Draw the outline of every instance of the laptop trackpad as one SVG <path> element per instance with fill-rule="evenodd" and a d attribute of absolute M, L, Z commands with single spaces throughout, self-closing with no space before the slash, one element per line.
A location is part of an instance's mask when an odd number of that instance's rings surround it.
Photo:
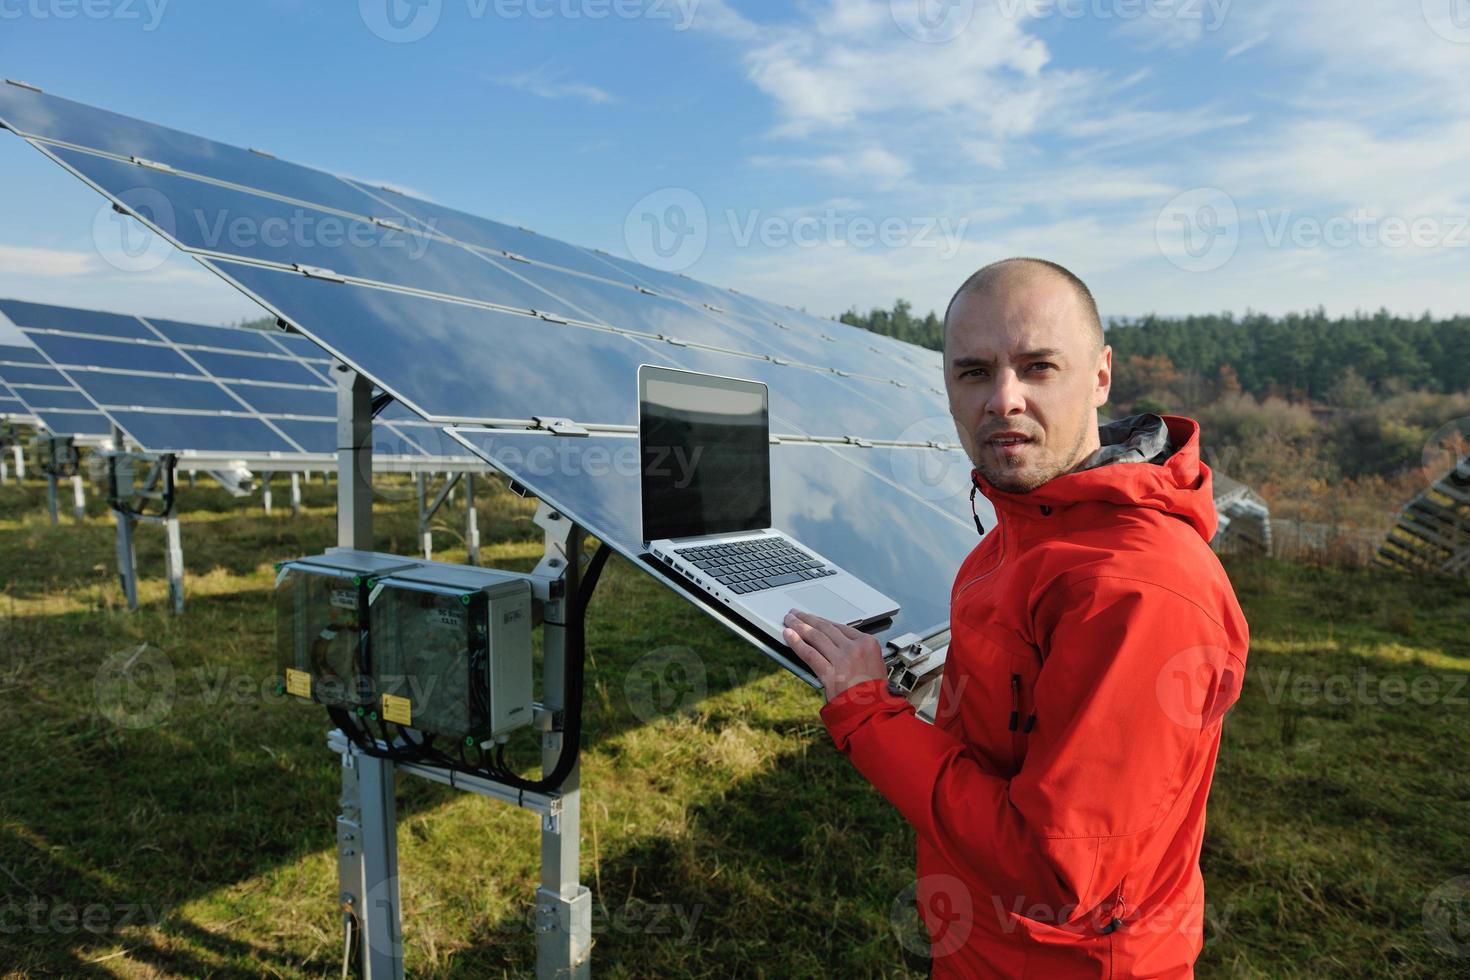
<path fill-rule="evenodd" d="M 861 617 L 863 611 L 822 585 L 811 585 L 794 590 L 786 594 L 790 601 L 791 607 L 823 617 L 844 624 Z"/>

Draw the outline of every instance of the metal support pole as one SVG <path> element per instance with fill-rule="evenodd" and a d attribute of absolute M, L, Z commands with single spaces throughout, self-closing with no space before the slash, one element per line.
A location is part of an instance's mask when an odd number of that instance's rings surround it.
<path fill-rule="evenodd" d="M 195 487 L 195 480 L 196 474 L 194 470 L 190 470 L 187 474 L 187 484 L 191 489 Z"/>
<path fill-rule="evenodd" d="M 418 522 L 421 545 L 425 560 L 431 559 L 432 551 L 432 535 L 428 527 L 428 519 L 426 511 L 426 475 L 422 472 L 417 472 L 415 476 Z"/>
<path fill-rule="evenodd" d="M 86 511 L 83 479 L 80 474 L 74 474 L 72 478 L 74 497 L 74 505 L 76 518 L 79 523 L 85 521 Z"/>
<path fill-rule="evenodd" d="M 0 454 L 0 485 L 8 484 L 9 480 L 8 467 L 8 462 L 2 454 Z"/>
<path fill-rule="evenodd" d="M 23 447 L 18 444 L 12 447 L 12 451 L 17 481 L 23 482 L 25 478 L 25 460 Z"/>
<path fill-rule="evenodd" d="M 359 959 L 365 980 L 400 980 L 404 976 L 397 860 L 393 764 L 372 756 L 343 756 L 343 811 L 338 820 L 339 849 L 343 833 L 354 833 L 360 846 L 354 856 L 339 851 L 340 893 L 344 912 L 356 919 Z M 371 495 L 372 453 L 371 382 L 340 365 L 336 372 L 338 387 L 338 546 L 371 550 L 373 542 Z"/>
<path fill-rule="evenodd" d="M 301 510 L 301 479 L 300 474 L 293 471 L 290 475 L 291 505 L 293 517 L 299 517 Z"/>
<path fill-rule="evenodd" d="M 174 613 L 181 615 L 184 611 L 184 571 L 179 521 L 175 509 L 171 507 L 162 517 L 166 537 L 165 560 L 171 607 Z M 159 465 L 172 465 L 166 461 L 161 461 Z"/>
<path fill-rule="evenodd" d="M 560 787 L 561 810 L 542 817 L 540 884 L 536 893 L 537 950 L 537 980 L 585 980 L 590 977 L 591 921 L 591 892 L 579 883 L 580 805 L 580 763 L 576 764 Z M 580 586 L 580 561 L 583 539 L 583 530 L 543 503 L 533 520 L 546 531 L 546 553 L 536 571 L 553 573 L 565 569 L 562 598 L 547 604 L 544 623 L 543 703 L 552 713 L 565 710 L 564 681 L 567 665 L 567 626 Z M 543 733 L 542 773 L 549 773 L 555 766 L 563 747 L 563 733 L 557 730 Z"/>
<path fill-rule="evenodd" d="M 50 519 L 50 523 L 54 526 L 59 523 L 58 514 L 58 504 L 57 475 L 53 472 L 47 472 L 48 488 L 48 503 Z"/>
<path fill-rule="evenodd" d="M 468 555 L 468 563 L 476 566 L 480 564 L 480 537 L 475 506 L 475 478 L 473 473 L 466 473 L 463 479 L 466 498 L 466 543 Z"/>
<path fill-rule="evenodd" d="M 262 472 L 261 479 L 262 496 L 265 515 L 269 516 L 272 512 L 272 504 L 271 481 L 273 474 L 272 472 Z"/>

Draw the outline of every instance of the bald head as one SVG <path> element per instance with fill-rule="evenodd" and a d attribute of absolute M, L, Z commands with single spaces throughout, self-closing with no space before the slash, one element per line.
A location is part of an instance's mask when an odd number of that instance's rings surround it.
<path fill-rule="evenodd" d="M 947 307 L 943 323 L 945 341 L 947 346 L 951 310 L 961 297 L 1001 293 L 1011 290 L 1019 290 L 1047 281 L 1060 283 L 1069 290 L 1075 301 L 1081 326 L 1091 334 L 1094 352 L 1100 352 L 1105 344 L 1099 313 L 1092 293 L 1083 281 L 1063 266 L 1046 260 L 1026 257 L 1015 257 L 994 262 L 976 271 L 957 290 Z"/>

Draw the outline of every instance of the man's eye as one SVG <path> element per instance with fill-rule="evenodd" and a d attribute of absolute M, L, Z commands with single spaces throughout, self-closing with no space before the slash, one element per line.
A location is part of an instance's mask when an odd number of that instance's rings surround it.
<path fill-rule="evenodd" d="M 975 368 L 977 369 L 971 369 L 962 373 L 961 376 L 962 378 L 981 375 L 985 374 L 984 369 Z"/>
<path fill-rule="evenodd" d="M 1054 369 L 1055 365 L 1049 362 L 1035 362 L 1030 365 L 1031 368 L 1050 368 Z"/>

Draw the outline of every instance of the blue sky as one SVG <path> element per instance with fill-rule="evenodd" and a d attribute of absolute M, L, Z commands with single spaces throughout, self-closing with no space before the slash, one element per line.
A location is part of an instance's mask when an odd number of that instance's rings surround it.
<path fill-rule="evenodd" d="M 468 210 L 827 314 L 909 298 L 920 311 L 942 307 L 956 284 L 981 263 L 1018 253 L 1067 263 L 1092 285 L 1105 314 L 1310 309 L 1466 313 L 1470 222 L 1470 1 L 1354 0 L 1350 8 L 1325 0 L 856 0 L 782 4 L 721 0 L 380 0 L 230 4 L 185 0 L 0 0 L 0 73 L 79 101 L 416 193 Z M 0 133 L 0 295 L 224 323 L 255 313 L 231 288 L 181 258 L 146 272 L 122 272 L 101 260 L 91 234 L 101 199 L 18 140 Z"/>

